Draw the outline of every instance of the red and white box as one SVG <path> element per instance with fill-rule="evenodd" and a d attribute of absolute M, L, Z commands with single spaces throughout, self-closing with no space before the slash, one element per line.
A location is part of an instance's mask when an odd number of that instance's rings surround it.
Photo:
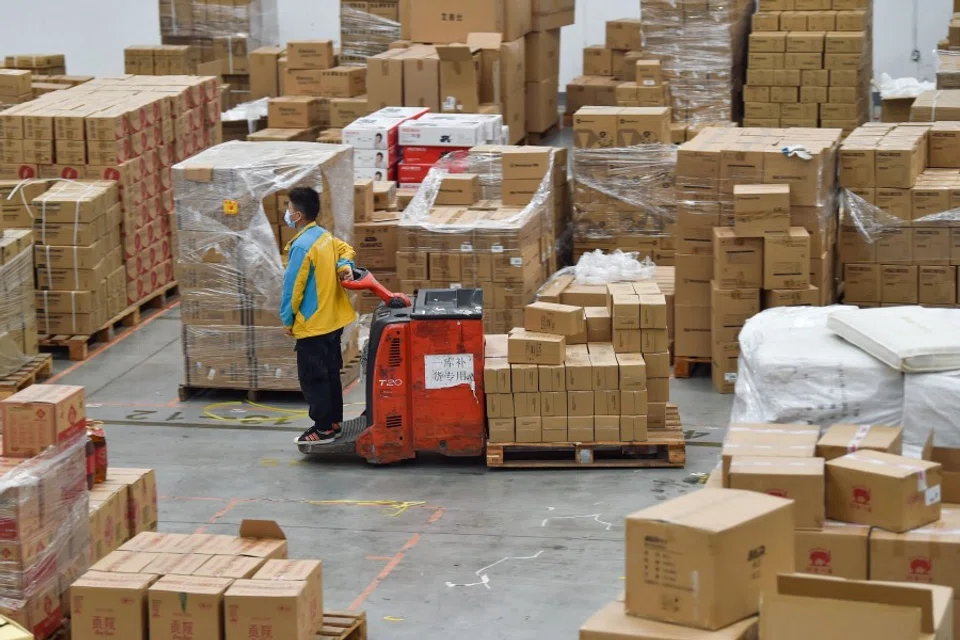
<path fill-rule="evenodd" d="M 354 164 L 355 168 L 373 168 L 382 169 L 392 167 L 398 163 L 400 159 L 399 148 L 395 146 L 388 149 L 371 150 L 369 149 L 355 149 L 354 156 Z"/>

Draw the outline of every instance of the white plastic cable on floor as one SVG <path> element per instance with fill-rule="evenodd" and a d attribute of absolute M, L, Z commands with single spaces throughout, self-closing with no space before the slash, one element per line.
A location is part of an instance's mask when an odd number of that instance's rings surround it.
<path fill-rule="evenodd" d="M 960 309 L 923 308 L 918 306 L 903 306 L 871 309 L 846 309 L 832 313 L 827 322 L 827 327 L 841 337 L 896 370 L 907 372 L 934 372 L 960 369 Z"/>
<path fill-rule="evenodd" d="M 731 422 L 762 423 L 784 423 L 799 422 L 823 425 L 841 423 L 897 425 L 901 423 L 904 376 L 827 330 L 827 318 L 834 313 L 851 307 L 828 307 L 783 307 L 766 310 L 749 320 L 740 334 L 741 355 Z"/>

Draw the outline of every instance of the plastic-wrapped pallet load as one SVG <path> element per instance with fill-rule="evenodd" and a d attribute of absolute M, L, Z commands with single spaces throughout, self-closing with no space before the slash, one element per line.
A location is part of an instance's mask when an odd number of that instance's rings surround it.
<path fill-rule="evenodd" d="M 677 163 L 677 147 L 663 144 L 645 144 L 636 146 L 592 149 L 575 149 L 573 153 L 574 188 L 573 209 L 573 227 L 574 259 L 594 249 L 635 251 L 654 260 L 657 264 L 672 265 L 675 251 L 674 230 L 676 220 L 674 182 Z"/>
<path fill-rule="evenodd" d="M 903 414 L 902 424 L 903 428 L 904 449 L 920 450 L 925 446 L 931 433 L 933 434 L 933 446 L 939 447 L 960 448 L 960 370 L 934 373 L 910 374 L 904 375 Z"/>
<path fill-rule="evenodd" d="M 0 457 L 0 588 L 0 613 L 30 630 L 38 640 L 49 638 L 59 629 L 66 611 L 61 602 L 73 580 L 88 569 L 90 549 L 86 472 L 85 435 L 48 449 L 36 457 L 26 460 Z"/>
<path fill-rule="evenodd" d="M 26 363 L 29 356 L 37 355 L 38 339 L 34 306 L 33 257 L 33 234 L 26 230 L 7 230 L 0 238 L 0 377 L 10 374 Z"/>
<path fill-rule="evenodd" d="M 426 288 L 459 287 L 476 287 L 484 290 L 485 327 L 488 333 L 501 333 L 523 324 L 523 305 L 532 302 L 538 288 L 556 268 L 555 189 L 562 169 L 556 166 L 557 151 L 543 147 L 505 147 L 485 145 L 443 159 L 429 172 L 417 194 L 403 213 L 398 230 L 397 269 L 403 291 Z"/>
<path fill-rule="evenodd" d="M 786 307 L 769 309 L 748 320 L 739 337 L 741 353 L 731 423 L 750 423 L 867 424 L 900 425 L 904 400 L 904 382 L 901 374 L 848 343 L 827 329 L 827 320 L 830 314 L 845 307 Z"/>
<path fill-rule="evenodd" d="M 721 122 L 741 120 L 742 90 L 750 16 L 754 8 L 753 0 L 734 0 L 728 3 L 697 3 L 657 0 L 644 2 L 642 8 L 642 23 L 643 45 L 646 52 L 660 59 L 666 81 L 669 85 L 674 121 L 682 123 Z"/>
<path fill-rule="evenodd" d="M 176 267 L 183 300 L 182 305 L 185 382 L 188 386 L 245 389 L 299 389 L 293 340 L 285 336 L 279 313 L 284 262 L 262 202 L 271 195 L 300 186 L 312 187 L 321 194 L 321 212 L 316 223 L 349 242 L 353 231 L 353 167 L 350 147 L 310 143 L 230 142 L 206 151 L 174 167 L 179 252 Z M 345 355 L 356 350 L 356 327 L 349 327 L 344 336 Z"/>
<path fill-rule="evenodd" d="M 399 4 L 398 0 L 372 3 L 340 0 L 341 63 L 347 65 L 357 64 L 362 65 L 366 64 L 366 58 L 386 51 L 392 43 L 400 39 Z"/>
<path fill-rule="evenodd" d="M 165 44 L 192 44 L 201 47 L 203 62 L 224 58 L 231 65 L 229 73 L 246 73 L 246 53 L 260 47 L 276 43 L 279 39 L 277 0 L 235 0 L 215 2 L 204 0 L 159 0 L 160 30 Z"/>

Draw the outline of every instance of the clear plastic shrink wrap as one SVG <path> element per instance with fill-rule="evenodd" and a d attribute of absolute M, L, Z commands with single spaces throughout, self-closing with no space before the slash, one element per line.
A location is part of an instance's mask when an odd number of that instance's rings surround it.
<path fill-rule="evenodd" d="M 543 178 L 518 181 L 516 194 L 506 195 L 514 183 L 504 179 L 502 155 L 506 147 L 478 146 L 469 151 L 449 154 L 430 171 L 416 195 L 402 214 L 398 231 L 397 269 L 403 291 L 425 288 L 469 287 L 483 289 L 486 328 L 488 332 L 501 333 L 522 324 L 523 307 L 533 301 L 538 288 L 557 267 L 556 183 L 564 169 L 556 165 L 558 152 L 550 148 Z M 457 176 L 470 180 L 476 175 L 478 187 L 472 205 L 438 205 L 446 181 Z"/>
<path fill-rule="evenodd" d="M 933 445 L 939 447 L 960 448 L 960 371 L 943 372 L 905 375 L 903 411 L 903 443 L 905 449 L 922 450 L 933 432 Z"/>
<path fill-rule="evenodd" d="M 349 65 L 365 65 L 367 58 L 386 51 L 393 42 L 401 39 L 401 26 L 399 20 L 399 2 L 377 2 L 377 8 L 369 7 L 365 10 L 358 5 L 367 5 L 367 3 L 350 3 L 342 0 L 340 8 L 341 40 L 341 63 Z"/>
<path fill-rule="evenodd" d="M 644 51 L 661 60 L 665 81 L 669 85 L 674 122 L 689 123 L 739 121 L 742 117 L 742 91 L 750 17 L 754 10 L 754 0 L 730 0 L 726 2 L 695 0 L 644 0 L 641 8 Z"/>
<path fill-rule="evenodd" d="M 263 200 L 299 186 L 314 187 L 321 195 L 321 212 L 316 223 L 349 243 L 353 235 L 353 164 L 351 147 L 293 142 L 230 142 L 203 152 L 173 167 L 178 232 L 177 275 L 182 296 L 183 344 L 185 363 L 185 383 L 189 386 L 246 389 L 299 389 L 293 339 L 286 337 L 279 315 L 284 264 L 272 226 L 263 207 Z M 356 325 L 344 331 L 343 348 L 345 355 L 356 350 Z"/>
<path fill-rule="evenodd" d="M 38 639 L 48 638 L 58 629 L 66 612 L 61 606 L 61 598 L 75 578 L 87 570 L 90 560 L 90 532 L 86 470 L 86 434 L 47 450 L 34 458 L 26 459 L 0 458 L 0 588 L 0 613 L 14 620 L 35 634 Z"/>
<path fill-rule="evenodd" d="M 676 195 L 674 189 L 677 161 L 677 149 L 674 145 L 650 144 L 627 147 L 599 149 L 574 149 L 573 154 L 574 189 L 573 232 L 575 259 L 594 249 L 636 251 L 660 264 L 672 264 L 675 250 L 674 236 Z"/>
<path fill-rule="evenodd" d="M 202 61 L 226 60 L 225 73 L 241 75 L 249 73 L 247 55 L 258 48 L 279 43 L 279 30 L 277 0 L 159 0 L 161 34 L 164 44 L 191 44 L 199 47 Z"/>
<path fill-rule="evenodd" d="M 731 423 L 803 423 L 825 425 L 840 423 L 900 425 L 904 400 L 904 383 L 902 375 L 826 329 L 827 317 L 842 306 L 826 307 L 781 307 L 766 310 L 748 320 L 739 336 L 741 353 Z"/>
<path fill-rule="evenodd" d="M 29 232 L 8 230 L 0 239 L 1 254 L 9 252 L 10 257 L 6 259 L 0 258 L 0 377 L 10 374 L 18 369 L 27 362 L 28 356 L 37 354 L 37 335 L 34 296 L 34 276 L 33 243 L 29 239 Z M 19 250 L 15 248 L 18 244 L 22 244 Z"/>

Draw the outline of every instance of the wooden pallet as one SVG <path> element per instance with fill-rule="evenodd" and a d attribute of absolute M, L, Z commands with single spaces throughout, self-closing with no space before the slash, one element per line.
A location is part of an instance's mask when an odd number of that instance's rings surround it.
<path fill-rule="evenodd" d="M 691 378 L 697 370 L 706 370 L 708 375 L 710 371 L 711 359 L 704 357 L 688 357 L 674 356 L 674 378 Z"/>
<path fill-rule="evenodd" d="M 678 410 L 675 405 L 668 405 L 667 411 L 666 428 L 648 430 L 647 440 L 642 442 L 551 443 L 487 443 L 487 466 L 495 468 L 681 468 L 685 466 L 685 443 Z"/>
<path fill-rule="evenodd" d="M 253 389 L 238 387 L 208 387 L 184 384 L 179 386 L 179 398 L 181 402 L 187 401 L 196 395 L 206 392 L 217 393 L 244 393 L 247 400 L 251 402 L 259 402 L 264 394 L 295 394 L 298 399 L 302 399 L 301 392 L 299 386 L 293 389 L 277 389 L 265 388 Z M 361 357 L 358 353 L 340 369 L 341 386 L 345 387 L 360 378 L 361 370 Z"/>
<path fill-rule="evenodd" d="M 367 640 L 367 628 L 365 611 L 356 613 L 336 611 L 324 612 L 323 626 L 319 633 L 315 635 L 315 640 Z"/>
<path fill-rule="evenodd" d="M 31 358 L 16 371 L 0 378 L 0 399 L 4 399 L 37 382 L 53 376 L 52 356 L 48 354 L 42 354 Z"/>
<path fill-rule="evenodd" d="M 141 324 L 143 312 L 151 309 L 156 310 L 163 309 L 178 293 L 177 282 L 166 285 L 138 302 L 129 306 L 112 318 L 95 332 L 89 335 L 80 334 L 76 335 L 54 335 L 42 337 L 39 342 L 39 346 L 45 350 L 58 350 L 67 349 L 70 361 L 85 361 L 89 355 L 90 346 L 97 343 L 109 343 L 115 339 L 117 330 L 122 327 L 131 328 Z"/>
<path fill-rule="evenodd" d="M 558 117 L 558 121 L 546 130 L 542 132 L 527 132 L 525 139 L 525 145 L 539 145 L 553 136 L 559 133 L 561 122 Z"/>

